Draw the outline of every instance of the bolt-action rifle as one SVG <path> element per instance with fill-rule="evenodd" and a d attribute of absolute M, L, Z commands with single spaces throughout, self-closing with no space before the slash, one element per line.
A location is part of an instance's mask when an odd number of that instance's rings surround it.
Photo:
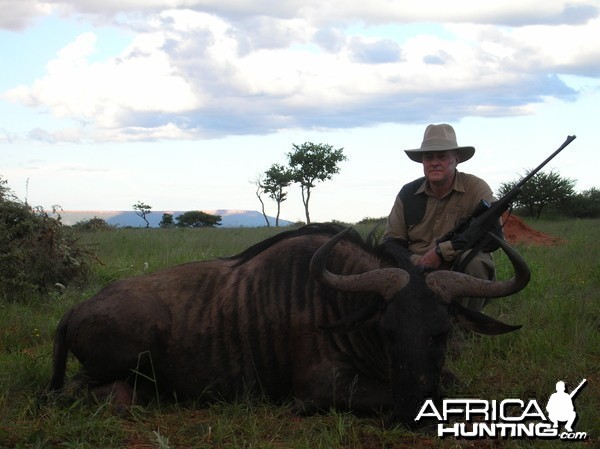
<path fill-rule="evenodd" d="M 454 260 L 461 261 L 452 268 L 456 271 L 463 271 L 464 268 L 470 261 L 486 244 L 489 238 L 487 234 L 496 225 L 502 214 L 510 208 L 512 203 L 521 192 L 523 186 L 552 159 L 574 140 L 577 136 L 573 135 L 567 137 L 564 143 L 537 167 L 528 173 L 512 188 L 501 198 L 491 204 L 484 200 L 480 202 L 472 213 L 452 230 L 438 240 L 437 243 L 454 239 L 458 236 L 462 234 L 463 240 L 467 241 L 461 251 L 473 250 L 467 256 L 463 258 L 458 257 Z"/>

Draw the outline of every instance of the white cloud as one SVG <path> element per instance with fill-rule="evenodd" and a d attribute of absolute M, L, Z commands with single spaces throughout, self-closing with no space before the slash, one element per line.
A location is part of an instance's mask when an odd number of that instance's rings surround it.
<path fill-rule="evenodd" d="M 35 0 L 0 0 L 0 9 L 2 12 L 0 15 L 0 29 L 16 31 L 31 25 L 35 18 L 47 15 L 51 13 L 52 9 L 51 5 L 46 2 L 42 2 Z"/>
<path fill-rule="evenodd" d="M 42 140 L 92 140 L 96 141 L 193 138 L 234 134 L 264 134 L 287 128 L 352 127 L 384 122 L 420 122 L 426 120 L 456 120 L 466 116 L 509 115 L 527 113 L 532 105 L 548 97 L 571 99 L 575 94 L 556 74 L 580 74 L 598 76 L 600 50 L 593 37 L 600 24 L 599 19 L 587 20 L 599 12 L 585 1 L 567 3 L 560 1 L 479 2 L 462 9 L 460 3 L 426 0 L 407 8 L 405 4 L 382 1 L 263 2 L 190 0 L 52 2 L 63 10 L 69 9 L 78 13 L 114 15 L 136 10 L 149 14 L 148 20 L 130 22 L 137 35 L 118 55 L 99 61 L 93 59 L 98 37 L 92 32 L 81 34 L 48 62 L 46 75 L 28 86 L 20 85 L 4 93 L 5 98 L 80 123 L 79 128 L 29 133 Z M 377 37 L 348 34 L 346 26 L 363 20 L 384 23 L 395 21 L 423 20 L 473 23 L 447 24 L 443 35 L 421 34 L 395 41 L 394 36 Z M 518 28 L 492 26 L 488 23 L 512 23 L 518 23 Z M 125 27 L 128 17 L 120 15 L 118 23 Z M 562 18 L 567 24 L 550 25 Z"/>
<path fill-rule="evenodd" d="M 256 0 L 251 2 L 246 0 L 47 0 L 0 0 L 3 13 L 0 19 L 0 28 L 15 29 L 28 25 L 35 17 L 46 15 L 53 11 L 63 15 L 82 14 L 91 17 L 115 17 L 123 14 L 150 15 L 164 10 L 177 9 L 187 9 L 217 15 L 232 20 L 246 20 L 250 17 L 265 17 L 286 19 L 299 18 L 315 21 L 321 25 L 325 23 L 356 22 L 381 23 L 441 22 L 492 24 L 514 26 L 541 24 L 580 24 L 597 16 L 600 8 L 596 0 L 491 0 L 476 2 L 469 0 L 422 0 L 415 2 L 380 0 L 363 1 L 358 0 Z"/>
<path fill-rule="evenodd" d="M 573 73 L 584 74 L 579 72 L 586 71 L 596 72 L 586 74 L 598 76 L 600 72 L 600 48 L 596 43 L 598 31 L 600 27 L 600 16 L 581 25 L 540 25 L 515 28 L 500 28 L 487 25 L 449 25 L 448 29 L 462 41 L 478 42 L 483 54 L 495 55 L 507 70 L 540 71 L 556 71 L 561 68 Z"/>
<path fill-rule="evenodd" d="M 164 42 L 159 34 L 138 36 L 121 56 L 109 60 L 103 63 L 89 63 L 89 57 L 93 52 L 97 37 L 92 33 L 86 33 L 81 35 L 73 42 L 59 51 L 56 58 L 47 63 L 47 76 L 35 81 L 31 87 L 19 86 L 6 92 L 7 98 L 32 107 L 47 109 L 60 118 L 72 118 L 81 123 L 104 129 L 120 128 L 126 125 L 131 114 L 152 112 L 165 114 L 190 110 L 195 106 L 195 97 L 189 85 L 174 70 L 166 54 L 160 50 Z"/>

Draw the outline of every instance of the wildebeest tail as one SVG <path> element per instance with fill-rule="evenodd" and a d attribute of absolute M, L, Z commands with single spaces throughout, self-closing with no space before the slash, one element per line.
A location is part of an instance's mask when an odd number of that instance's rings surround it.
<path fill-rule="evenodd" d="M 64 386 L 64 380 L 66 371 L 66 367 L 69 348 L 67 342 L 67 331 L 71 316 L 74 311 L 71 310 L 63 317 L 59 324 L 55 335 L 53 353 L 53 369 L 51 381 L 49 387 L 49 391 L 56 391 L 62 389 Z"/>

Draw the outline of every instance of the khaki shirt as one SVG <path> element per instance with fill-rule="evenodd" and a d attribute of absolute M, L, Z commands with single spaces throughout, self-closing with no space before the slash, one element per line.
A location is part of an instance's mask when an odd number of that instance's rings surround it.
<path fill-rule="evenodd" d="M 427 195 L 425 214 L 420 223 L 407 227 L 404 216 L 404 206 L 399 194 L 397 197 L 393 207 L 388 217 L 384 239 L 389 238 L 401 239 L 407 242 L 408 248 L 413 254 L 422 255 L 435 245 L 436 240 L 455 228 L 461 220 L 469 216 L 482 199 L 490 203 L 495 200 L 492 191 L 487 183 L 474 175 L 463 173 L 457 171 L 454 184 L 450 193 L 441 199 L 436 197 L 431 190 L 427 181 L 422 184 L 415 193 L 415 195 L 423 194 Z M 445 260 L 452 261 L 456 253 L 449 241 L 440 243 L 440 249 Z"/>

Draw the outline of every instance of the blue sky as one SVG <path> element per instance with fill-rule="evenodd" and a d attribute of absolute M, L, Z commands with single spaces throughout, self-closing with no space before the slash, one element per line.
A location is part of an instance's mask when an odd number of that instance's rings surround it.
<path fill-rule="evenodd" d="M 572 133 L 577 139 L 547 167 L 575 180 L 577 191 L 599 186 L 600 46 L 596 45 L 600 24 L 600 4 L 597 0 L 443 1 L 314 1 L 170 0 L 72 1 L 0 0 L 3 12 L 0 22 L 0 153 L 0 174 L 19 197 L 46 208 L 57 204 L 66 210 L 127 210 L 139 200 L 158 210 L 260 209 L 252 182 L 273 163 L 282 163 L 293 145 L 309 141 L 343 148 L 348 158 L 332 181 L 317 185 L 310 203 L 313 221 L 340 220 L 351 221 L 387 215 L 401 185 L 421 175 L 421 167 L 407 158 L 401 149 L 419 147 L 426 124 L 446 122 L 456 127 L 459 144 L 476 146 L 476 156 L 458 168 L 482 176 L 495 191 L 502 182 L 514 180 L 544 159 Z M 292 221 L 304 218 L 298 186 L 292 186 L 281 216 Z M 275 213 L 275 204 L 267 201 L 267 212 Z"/>

